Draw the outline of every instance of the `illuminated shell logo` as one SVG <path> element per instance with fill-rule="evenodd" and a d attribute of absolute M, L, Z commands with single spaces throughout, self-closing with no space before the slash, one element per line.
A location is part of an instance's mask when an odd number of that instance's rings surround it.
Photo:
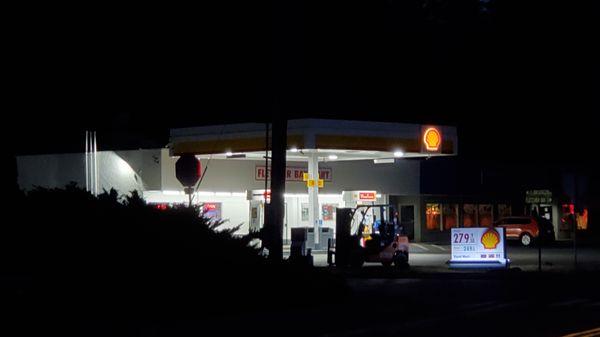
<path fill-rule="evenodd" d="M 492 229 L 488 229 L 482 236 L 481 238 L 481 242 L 483 245 L 485 249 L 495 249 L 499 243 L 500 242 L 500 238 L 499 234 L 496 230 Z"/>
<path fill-rule="evenodd" d="M 423 141 L 427 150 L 430 151 L 438 151 L 441 143 L 441 135 L 439 131 L 435 128 L 428 128 L 424 133 Z"/>

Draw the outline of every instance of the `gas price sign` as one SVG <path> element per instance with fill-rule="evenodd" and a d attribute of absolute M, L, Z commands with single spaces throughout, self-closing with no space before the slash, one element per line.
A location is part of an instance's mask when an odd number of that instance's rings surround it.
<path fill-rule="evenodd" d="M 451 254 L 450 267 L 461 268 L 494 267 L 494 266 L 505 267 L 509 261 L 506 258 L 504 228 L 494 228 L 480 227 L 478 228 L 452 228 L 451 233 Z"/>

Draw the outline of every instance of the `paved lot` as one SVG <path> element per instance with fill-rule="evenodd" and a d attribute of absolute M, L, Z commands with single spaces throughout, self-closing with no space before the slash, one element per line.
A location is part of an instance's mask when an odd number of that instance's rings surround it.
<path fill-rule="evenodd" d="M 439 273 L 430 278 L 412 278 L 348 277 L 346 281 L 351 291 L 346 300 L 332 301 L 326 298 L 308 307 L 283 306 L 275 309 L 240 312 L 233 311 L 226 316 L 202 317 L 196 320 L 169 322 L 144 322 L 142 336 L 226 336 L 317 336 L 321 337 L 400 336 L 478 336 L 495 337 L 518 336 L 548 336 L 557 337 L 600 327 L 600 298 L 597 290 L 598 274 L 564 276 L 555 274 L 516 273 L 504 278 L 492 275 Z M 293 297 L 284 296 L 281 301 L 293 301 Z"/>
<path fill-rule="evenodd" d="M 446 263 L 450 258 L 450 246 L 426 243 L 411 243 L 410 250 L 410 265 L 414 268 L 434 271 L 438 272 L 445 271 L 450 271 Z M 542 269 L 545 271 L 569 271 L 575 269 L 574 249 L 567 243 L 559 243 L 551 247 L 542 247 Z M 510 242 L 506 247 L 508 257 L 511 261 L 511 268 L 519 268 L 524 271 L 533 271 L 538 269 L 538 252 L 537 248 L 531 247 L 522 247 L 515 243 Z M 579 247 L 577 253 L 578 270 L 600 270 L 600 247 Z M 313 252 L 315 266 L 322 267 L 327 266 L 327 257 L 326 252 L 322 251 Z M 367 266 L 376 264 L 366 263 Z M 286 256 L 290 251 L 286 250 Z"/>

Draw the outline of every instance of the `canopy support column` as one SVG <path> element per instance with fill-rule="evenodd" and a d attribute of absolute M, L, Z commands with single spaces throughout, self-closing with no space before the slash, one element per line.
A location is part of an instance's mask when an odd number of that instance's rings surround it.
<path fill-rule="evenodd" d="M 318 158 L 318 153 L 310 153 L 308 157 L 308 171 L 309 179 L 315 180 L 314 186 L 308 188 L 309 210 L 309 222 L 313 225 L 314 229 L 314 244 L 316 249 L 320 241 L 319 235 L 320 221 L 320 216 L 318 194 L 318 181 L 319 177 Z"/>

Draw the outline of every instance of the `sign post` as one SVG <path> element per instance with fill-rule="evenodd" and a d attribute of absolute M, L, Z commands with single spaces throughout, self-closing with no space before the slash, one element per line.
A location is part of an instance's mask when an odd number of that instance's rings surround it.
<path fill-rule="evenodd" d="M 511 261 L 506 257 L 505 242 L 505 235 L 504 228 L 498 228 L 479 227 L 475 228 L 451 228 L 451 259 L 449 262 L 450 268 L 507 268 Z"/>

